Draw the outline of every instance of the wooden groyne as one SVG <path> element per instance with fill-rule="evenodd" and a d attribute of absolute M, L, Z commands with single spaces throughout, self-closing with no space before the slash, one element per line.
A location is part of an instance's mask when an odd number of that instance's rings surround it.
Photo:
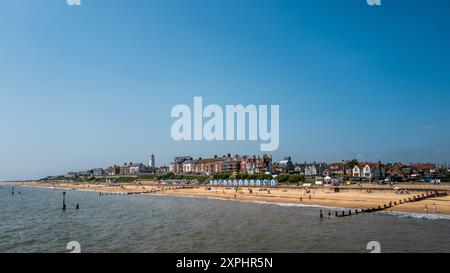
<path fill-rule="evenodd" d="M 437 191 L 429 192 L 398 200 L 399 201 L 392 201 L 387 204 L 379 205 L 381 206 L 371 208 L 363 209 L 353 209 L 343 210 L 339 212 L 338 211 L 334 212 L 336 217 L 345 217 L 360 214 L 367 213 L 371 213 L 386 210 L 402 204 L 422 201 L 427 199 L 439 197 L 446 196 L 448 195 L 446 191 L 441 192 Z M 323 214 L 321 210 L 320 217 L 323 218 Z"/>

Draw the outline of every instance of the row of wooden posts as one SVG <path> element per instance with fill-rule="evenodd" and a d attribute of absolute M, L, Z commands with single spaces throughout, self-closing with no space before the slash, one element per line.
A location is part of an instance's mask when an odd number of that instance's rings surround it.
<path fill-rule="evenodd" d="M 335 217 L 343 217 L 355 215 L 365 213 L 369 213 L 386 210 L 395 206 L 411 202 L 416 202 L 431 198 L 443 196 L 447 196 L 447 192 L 440 192 L 437 191 L 433 192 L 427 192 L 426 194 L 416 195 L 411 198 L 412 197 L 402 199 L 402 200 L 392 202 L 392 200 L 389 204 L 385 204 L 382 206 L 364 209 L 356 209 L 343 210 L 339 212 L 335 210 Z M 321 209 L 320 212 L 320 218 L 324 217 L 323 211 Z M 331 211 L 328 212 L 328 217 L 331 217 Z"/>

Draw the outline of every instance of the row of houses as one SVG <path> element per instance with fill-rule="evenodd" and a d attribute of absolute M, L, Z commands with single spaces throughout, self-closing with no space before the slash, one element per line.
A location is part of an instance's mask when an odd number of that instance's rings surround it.
<path fill-rule="evenodd" d="M 175 157 L 169 167 L 155 167 L 155 156 L 150 154 L 149 164 L 127 162 L 122 165 L 114 165 L 104 169 L 99 168 L 78 172 L 70 172 L 66 174 L 66 177 L 71 179 L 76 177 L 134 175 L 156 173 L 163 174 L 171 172 L 177 174 L 212 175 L 220 173 L 233 174 L 255 174 L 262 173 L 273 174 L 294 173 L 303 175 L 307 177 L 314 177 L 318 176 L 366 178 L 373 179 L 385 177 L 394 177 L 399 179 L 419 177 L 428 177 L 442 175 L 447 175 L 450 171 L 446 164 L 439 166 L 429 163 L 411 163 L 407 165 L 402 163 L 386 164 L 379 162 L 359 162 L 355 160 L 330 163 L 320 163 L 316 162 L 310 163 L 294 163 L 291 157 L 286 157 L 282 160 L 278 162 L 273 162 L 272 157 L 266 154 L 259 156 L 234 155 L 228 154 L 221 156 L 215 156 L 211 158 L 201 158 L 195 159 L 190 156 L 183 156 Z"/>
<path fill-rule="evenodd" d="M 104 170 L 104 174 L 107 175 L 111 176 L 120 175 L 136 175 L 140 174 L 153 173 L 154 169 L 151 167 L 142 163 L 136 163 L 130 162 L 128 163 L 124 163 L 122 166 L 116 165 L 109 167 Z"/>
<path fill-rule="evenodd" d="M 426 163 L 427 164 L 419 163 L 411 163 L 408 165 L 401 163 L 396 163 L 387 165 L 386 170 L 387 175 L 397 177 L 416 177 L 433 176 L 440 175 L 441 171 L 446 168 L 443 166 L 438 166 L 434 164 Z M 450 173 L 450 168 L 449 168 L 443 172 Z"/>
<path fill-rule="evenodd" d="M 143 174 L 154 173 L 158 170 L 155 166 L 155 157 L 152 153 L 149 158 L 149 161 L 148 165 L 141 163 L 126 162 L 122 165 L 114 165 L 104 169 L 102 168 L 96 168 L 84 171 L 74 172 L 69 172 L 64 176 L 71 179 L 78 177 L 90 177 L 94 176 L 96 177 L 103 176 L 134 175 Z M 168 171 L 167 169 L 163 171 Z"/>
<path fill-rule="evenodd" d="M 311 163 L 293 163 L 290 157 L 286 157 L 281 161 L 277 163 L 273 163 L 273 169 L 275 173 L 287 173 L 294 172 L 308 177 L 317 176 L 355 177 L 356 178 L 378 178 L 387 176 L 392 177 L 408 178 L 439 175 L 440 170 L 444 170 L 446 173 L 450 173 L 450 169 L 445 166 L 438 167 L 436 164 L 426 163 L 411 163 L 407 165 L 401 163 L 389 164 L 383 164 L 380 162 L 358 162 L 354 160 L 330 163 L 319 163 L 315 162 Z"/>
<path fill-rule="evenodd" d="M 177 174 L 192 174 L 211 175 L 219 173 L 226 173 L 230 174 L 237 173 L 253 174 L 258 173 L 272 173 L 272 157 L 265 155 L 259 156 L 249 156 L 233 155 L 228 154 L 220 157 L 216 155 L 212 158 L 205 158 L 193 159 L 191 156 L 175 157 L 173 162 L 170 165 L 170 171 Z"/>
<path fill-rule="evenodd" d="M 288 173 L 297 173 L 308 177 L 323 176 L 344 177 L 365 178 L 374 179 L 384 177 L 392 177 L 411 178 L 421 176 L 431 176 L 435 175 L 439 172 L 440 168 L 434 164 L 428 163 L 411 163 L 407 165 L 401 163 L 389 164 L 383 164 L 380 162 L 359 162 L 355 160 L 330 163 L 294 163 L 291 157 L 286 157 L 282 160 L 278 162 L 272 162 L 272 157 L 265 154 L 261 156 L 252 156 L 232 155 L 228 154 L 220 157 L 204 158 L 194 159 L 189 156 L 175 157 L 169 168 L 169 172 L 177 174 L 192 174 L 211 175 L 219 173 L 225 173 L 229 174 L 238 173 L 250 174 L 261 173 L 269 173 L 273 174 Z"/>

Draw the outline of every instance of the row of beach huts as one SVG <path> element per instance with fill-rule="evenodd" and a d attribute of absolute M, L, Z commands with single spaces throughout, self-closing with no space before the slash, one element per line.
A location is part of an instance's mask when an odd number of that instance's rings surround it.
<path fill-rule="evenodd" d="M 215 186 L 259 186 L 263 187 L 268 186 L 274 187 L 278 185 L 278 181 L 273 179 L 271 180 L 210 180 L 208 185 Z"/>

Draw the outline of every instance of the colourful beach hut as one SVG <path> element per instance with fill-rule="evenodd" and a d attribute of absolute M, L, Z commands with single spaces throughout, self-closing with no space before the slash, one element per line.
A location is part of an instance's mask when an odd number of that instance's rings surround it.
<path fill-rule="evenodd" d="M 271 180 L 270 182 L 272 187 L 273 186 L 274 187 L 278 185 L 278 181 L 276 180 Z"/>
<path fill-rule="evenodd" d="M 255 186 L 255 184 L 254 180 L 249 180 L 251 181 L 245 180 L 250 186 Z"/>

